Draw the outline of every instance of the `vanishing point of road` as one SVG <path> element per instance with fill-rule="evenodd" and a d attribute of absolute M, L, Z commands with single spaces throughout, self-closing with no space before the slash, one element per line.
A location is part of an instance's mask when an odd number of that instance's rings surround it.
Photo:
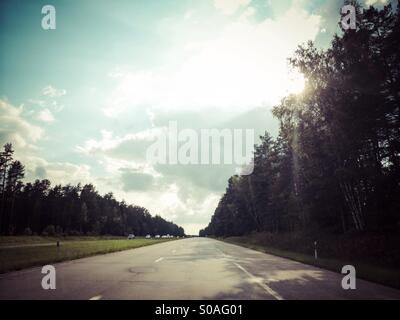
<path fill-rule="evenodd" d="M 180 299 L 361 299 L 400 299 L 400 291 L 388 287 L 357 279 L 357 290 L 342 290 L 341 283 L 343 275 L 315 267 L 208 238 L 189 238 L 113 253 L 54 264 L 56 271 L 56 290 L 43 290 L 41 286 L 42 276 L 40 267 L 0 275 L 0 299 Z"/>

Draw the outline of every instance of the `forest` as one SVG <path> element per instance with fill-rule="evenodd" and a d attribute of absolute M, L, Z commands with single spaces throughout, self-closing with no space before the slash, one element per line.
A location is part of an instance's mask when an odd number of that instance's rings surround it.
<path fill-rule="evenodd" d="M 251 233 L 282 234 L 301 234 L 300 241 L 307 235 L 331 235 L 379 233 L 384 234 L 399 234 L 400 228 L 400 17 L 400 2 L 396 9 L 389 4 L 380 10 L 371 6 L 363 11 L 358 10 L 356 29 L 343 30 L 333 38 L 327 50 L 318 49 L 312 42 L 301 45 L 289 60 L 291 66 L 302 73 L 306 79 L 305 90 L 300 94 L 286 96 L 272 111 L 280 124 L 279 134 L 275 139 L 266 132 L 254 150 L 254 172 L 247 176 L 232 176 L 208 226 L 199 235 L 223 237 L 247 235 Z"/>
<path fill-rule="evenodd" d="M 132 233 L 138 236 L 153 235 L 163 235 L 168 234 L 176 236 L 184 236 L 184 229 L 158 216 L 151 216 L 147 209 L 116 200 L 111 192 L 101 196 L 92 184 L 80 185 L 59 185 L 51 186 L 51 182 L 47 179 L 24 183 L 23 181 L 25 168 L 21 162 L 13 159 L 14 151 L 11 144 L 7 143 L 0 155 L 0 233 L 4 235 L 34 234 L 41 235 L 109 235 L 122 236 Z"/>

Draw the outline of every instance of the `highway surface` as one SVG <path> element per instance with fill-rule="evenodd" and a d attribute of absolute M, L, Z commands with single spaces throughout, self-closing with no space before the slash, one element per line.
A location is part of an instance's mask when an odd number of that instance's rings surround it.
<path fill-rule="evenodd" d="M 11 273 L 0 275 L 0 299 L 90 299 L 94 300 L 107 299 L 316 299 L 400 299 L 400 291 L 357 279 L 357 290 L 344 290 L 341 286 L 342 275 L 282 258 L 262 253 L 238 246 L 206 238 L 191 238 L 158 244 L 130 250 L 55 264 L 57 274 L 55 290 L 43 290 L 41 286 L 42 277 L 41 268 L 33 268 Z"/>

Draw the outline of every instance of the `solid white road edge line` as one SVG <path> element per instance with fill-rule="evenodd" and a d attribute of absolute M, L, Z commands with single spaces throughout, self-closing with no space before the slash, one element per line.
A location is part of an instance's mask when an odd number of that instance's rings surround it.
<path fill-rule="evenodd" d="M 282 296 L 267 285 L 262 282 L 258 281 L 259 278 L 256 277 L 249 272 L 244 268 L 238 264 L 236 263 L 234 263 L 236 266 L 238 268 L 251 278 L 254 279 L 257 284 L 274 297 L 275 299 L 280 300 L 284 300 Z"/>

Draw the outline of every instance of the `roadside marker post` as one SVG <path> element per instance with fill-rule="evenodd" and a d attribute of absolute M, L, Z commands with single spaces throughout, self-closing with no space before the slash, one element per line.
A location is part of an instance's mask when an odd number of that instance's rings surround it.
<path fill-rule="evenodd" d="M 314 255 L 316 261 L 318 259 L 317 246 L 317 241 L 314 241 Z"/>

